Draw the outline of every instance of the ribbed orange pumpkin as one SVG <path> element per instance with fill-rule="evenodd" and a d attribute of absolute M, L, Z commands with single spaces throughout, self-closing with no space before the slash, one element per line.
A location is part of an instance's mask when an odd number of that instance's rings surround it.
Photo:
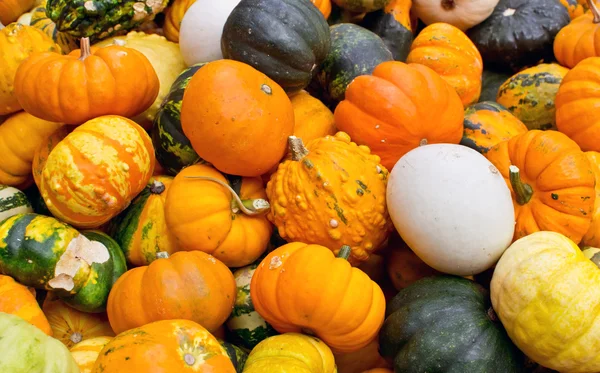
<path fill-rule="evenodd" d="M 564 133 L 572 139 L 585 151 L 600 151 L 600 104 L 600 57 L 591 57 L 581 62 L 566 74 L 558 90 L 555 101 L 556 109 L 556 123 L 558 130 Z"/>
<path fill-rule="evenodd" d="M 34 0 L 0 0 L 0 23 L 7 25 L 15 21 L 23 14 L 30 10 L 34 4 Z"/>
<path fill-rule="evenodd" d="M 14 281 L 12 277 L 0 275 L 0 312 L 12 314 L 20 317 L 39 328 L 48 335 L 52 336 L 53 333 L 48 320 L 40 308 L 33 293 L 26 287 Z"/>
<path fill-rule="evenodd" d="M 84 38 L 81 45 L 82 49 L 73 51 L 66 56 L 51 52 L 35 53 L 19 66 L 15 78 L 15 95 L 23 109 L 35 116 L 46 120 L 76 125 L 81 124 L 88 120 L 104 115 L 117 115 L 132 117 L 143 112 L 153 104 L 159 92 L 159 79 L 149 60 L 140 52 L 134 49 L 114 45 L 103 48 L 90 48 L 88 39 Z"/>
<path fill-rule="evenodd" d="M 222 263 L 212 256 L 200 251 L 178 252 L 169 257 L 157 259 L 149 265 L 132 269 L 120 277 L 114 285 L 108 298 L 107 311 L 110 323 L 114 332 L 118 334 L 130 329 L 142 326 L 155 321 L 182 318 L 196 322 L 212 332 L 219 328 L 231 314 L 236 296 L 236 285 L 232 272 Z"/>
<path fill-rule="evenodd" d="M 588 246 L 598 248 L 600 248 L 600 153 L 591 151 L 585 153 L 590 163 L 590 165 L 594 173 L 596 182 L 595 186 L 596 196 L 593 213 L 592 221 L 589 229 L 581 241 L 581 246 L 583 247 Z"/>
<path fill-rule="evenodd" d="M 482 83 L 483 61 L 480 53 L 477 48 L 464 32 L 452 25 L 445 23 L 435 23 L 428 26 L 419 33 L 412 44 L 406 63 L 417 63 L 430 67 L 449 83 L 457 92 L 464 106 L 477 102 L 481 93 Z"/>
<path fill-rule="evenodd" d="M 304 332 L 315 335 L 321 339 L 336 353 L 357 351 L 369 344 L 376 336 L 383 322 L 385 311 L 385 299 L 382 290 L 364 272 L 350 266 L 346 259 L 349 254 L 349 247 L 343 247 L 337 259 L 327 247 L 297 243 L 290 243 L 271 252 L 260 264 L 253 275 L 250 288 L 252 301 L 257 312 L 279 332 Z"/>
<path fill-rule="evenodd" d="M 361 145 L 367 145 L 373 153 L 381 157 L 381 164 L 390 170 L 400 158 L 409 151 L 423 144 L 444 143 L 459 144 L 463 133 L 464 110 L 460 98 L 454 89 L 434 71 L 423 65 L 393 61 L 383 63 L 376 67 L 372 75 L 358 76 L 348 87 L 344 100 L 337 107 L 334 114 L 338 129 L 349 134 L 353 141 Z"/>
<path fill-rule="evenodd" d="M 89 121 L 77 128 L 56 145 L 49 155 L 45 163 L 38 187 L 43 198 L 53 215 L 63 221 L 80 228 L 98 227 L 114 217 L 126 207 L 135 196 L 143 190 L 152 174 L 154 166 L 153 146 L 148 135 L 139 125 L 128 119 L 117 116 L 103 116 Z"/>
<path fill-rule="evenodd" d="M 554 53 L 559 63 L 564 66 L 571 68 L 575 67 L 581 61 L 589 57 L 600 57 L 600 9 L 594 0 L 589 0 L 590 11 L 584 15 L 576 18 L 568 25 L 559 31 L 554 41 Z"/>

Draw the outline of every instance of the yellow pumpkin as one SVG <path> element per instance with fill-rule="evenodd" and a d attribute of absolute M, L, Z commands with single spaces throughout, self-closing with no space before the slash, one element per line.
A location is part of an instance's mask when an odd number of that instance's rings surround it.
<path fill-rule="evenodd" d="M 179 34 L 181 22 L 186 12 L 189 8 L 196 0 L 175 0 L 170 7 L 165 10 L 165 20 L 163 28 L 164 33 L 167 39 L 178 44 L 179 40 Z"/>
<path fill-rule="evenodd" d="M 81 373 L 91 373 L 100 352 L 104 347 L 107 344 L 114 338 L 111 337 L 101 336 L 82 341 L 71 347 L 70 352 L 79 367 Z"/>
<path fill-rule="evenodd" d="M 270 221 L 276 225 L 282 238 L 290 242 L 300 242 L 325 246 L 337 254 L 342 246 L 347 245 L 352 247 L 350 262 L 355 265 L 368 260 L 370 253 L 382 246 L 392 231 L 392 223 L 387 212 L 386 201 L 387 170 L 381 165 L 379 156 L 371 154 L 368 147 L 355 144 L 345 132 L 339 132 L 334 136 L 328 136 L 311 141 L 305 148 L 301 139 L 291 135 L 289 142 L 292 159 L 282 163 L 267 185 L 267 194 L 272 207 L 267 216 Z"/>
<path fill-rule="evenodd" d="M 6 25 L 7 25 L 17 20 L 21 15 L 29 10 L 34 5 L 34 0 L 0 0 L 0 23 Z"/>
<path fill-rule="evenodd" d="M 260 342 L 251 352 L 246 362 L 243 373 L 336 373 L 337 370 L 333 353 L 325 343 L 315 337 L 294 333 L 288 333 L 268 338 Z"/>
<path fill-rule="evenodd" d="M 336 132 L 334 117 L 332 112 L 322 102 L 305 91 L 301 91 L 290 99 L 294 110 L 295 119 L 294 136 L 301 138 L 306 143 L 318 138 L 329 135 L 333 136 Z"/>
<path fill-rule="evenodd" d="M 14 94 L 14 82 L 17 69 L 22 62 L 35 52 L 41 52 L 48 51 L 60 53 L 60 47 L 47 35 L 43 32 L 35 28 L 17 23 L 13 23 L 0 30 L 0 115 L 6 115 L 21 110 L 21 106 Z M 0 6 L 0 15 L 3 9 Z"/>
<path fill-rule="evenodd" d="M 112 45 L 116 45 L 123 46 L 137 50 L 146 56 L 155 70 L 160 82 L 160 88 L 158 96 L 152 105 L 145 111 L 132 119 L 147 130 L 151 129 L 155 117 L 163 101 L 169 92 L 171 86 L 177 77 L 186 67 L 178 45 L 157 34 L 149 34 L 133 31 L 124 36 L 118 36 L 99 42 L 93 46 L 104 47 Z"/>
<path fill-rule="evenodd" d="M 586 257 L 575 243 L 566 237 L 556 232 L 537 232 L 518 240 L 507 249 L 496 266 L 491 283 L 491 298 L 493 307 L 513 342 L 530 358 L 541 365 L 561 372 L 578 373 L 600 371 L 600 355 L 598 351 L 600 344 L 600 321 L 596 313 L 600 305 L 600 268 Z"/>

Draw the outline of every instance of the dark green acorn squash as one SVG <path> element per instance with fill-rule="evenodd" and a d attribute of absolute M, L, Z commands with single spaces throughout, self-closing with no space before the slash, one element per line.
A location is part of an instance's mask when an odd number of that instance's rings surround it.
<path fill-rule="evenodd" d="M 386 318 L 380 333 L 380 351 L 383 357 L 393 358 L 395 373 L 523 373 L 524 363 L 522 355 L 512 343 L 492 309 L 488 293 L 484 288 L 474 282 L 460 277 L 450 276 L 438 276 L 419 280 L 401 291 L 389 302 L 386 312 Z"/>
<path fill-rule="evenodd" d="M 69 34 L 75 37 L 89 37 L 92 43 L 118 34 L 124 34 L 145 22 L 151 20 L 167 6 L 168 0 L 47 0 L 46 11 L 49 18 L 55 23 L 58 30 Z"/>
<path fill-rule="evenodd" d="M 233 365 L 237 373 L 242 373 L 249 354 L 237 346 L 219 339 L 220 343 L 225 350 Z"/>
<path fill-rule="evenodd" d="M 483 22 L 468 31 L 468 35 L 477 47 L 481 54 L 486 68 L 517 71 L 524 67 L 535 65 L 542 60 L 549 62 L 554 60 L 553 47 L 554 38 L 559 31 L 570 22 L 569 12 L 558 0 L 500 0 L 490 17 Z"/>
<path fill-rule="evenodd" d="M 512 75 L 511 73 L 498 72 L 491 70 L 484 70 L 482 77 L 482 88 L 480 97 L 478 102 L 491 101 L 495 101 L 498 93 L 499 88 L 505 81 L 509 79 Z"/>
<path fill-rule="evenodd" d="M 383 62 L 393 60 L 393 55 L 379 36 L 372 32 L 358 25 L 347 23 L 330 26 L 332 44 L 331 49 L 309 88 L 310 93 L 314 96 L 320 98 L 327 105 L 333 108 L 344 99 L 347 86 L 358 76 L 371 74 L 377 65 Z"/>
<path fill-rule="evenodd" d="M 409 4 L 405 1 L 393 1 L 389 6 L 375 12 L 367 13 L 360 25 L 380 36 L 386 46 L 392 53 L 394 60 L 405 62 L 410 51 L 414 36 L 410 26 L 410 19 L 407 14 L 407 9 L 403 9 Z"/>
<path fill-rule="evenodd" d="M 205 163 L 192 148 L 191 143 L 183 132 L 180 118 L 182 101 L 184 92 L 192 77 L 205 63 L 201 63 L 188 68 L 181 73 L 172 85 L 170 91 L 161 105 L 155 119 L 152 131 L 152 140 L 155 151 L 156 159 L 165 170 L 171 175 L 175 175 L 185 167 L 198 163 Z"/>
<path fill-rule="evenodd" d="M 225 58 L 240 61 L 252 66 L 270 77 L 289 93 L 295 93 L 305 88 L 310 82 L 318 66 L 322 63 L 330 48 L 330 36 L 327 22 L 321 12 L 308 0 L 242 0 L 231 13 L 224 26 L 221 42 L 222 53 Z"/>

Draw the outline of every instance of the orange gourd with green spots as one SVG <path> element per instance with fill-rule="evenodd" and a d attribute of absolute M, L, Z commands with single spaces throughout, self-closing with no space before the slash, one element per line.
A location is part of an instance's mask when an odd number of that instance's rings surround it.
<path fill-rule="evenodd" d="M 277 226 L 280 235 L 289 242 L 295 241 L 325 246 L 337 253 L 344 244 L 352 247 L 350 262 L 356 264 L 367 260 L 370 254 L 385 242 L 392 228 L 386 205 L 386 190 L 388 171 L 381 165 L 379 156 L 371 154 L 368 147 L 355 144 L 345 132 L 339 132 L 334 136 L 328 136 L 311 141 L 304 147 L 302 140 L 294 136 L 290 137 L 289 142 L 292 159 L 282 163 L 267 185 L 267 195 L 272 206 L 268 216 L 269 220 Z"/>

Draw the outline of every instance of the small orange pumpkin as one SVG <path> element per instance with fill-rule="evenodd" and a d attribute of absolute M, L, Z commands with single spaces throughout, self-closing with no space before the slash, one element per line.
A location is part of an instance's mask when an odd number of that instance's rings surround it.
<path fill-rule="evenodd" d="M 26 287 L 16 282 L 12 277 L 8 276 L 0 275 L 0 312 L 12 314 L 20 317 L 38 328 L 48 335 L 52 336 L 53 334 L 48 320 L 40 308 L 33 293 Z"/>
<path fill-rule="evenodd" d="M 326 19 L 330 16 L 332 9 L 331 0 L 311 0 L 314 5 L 319 9 Z"/>
<path fill-rule="evenodd" d="M 103 347 L 91 373 L 131 373 L 135 372 L 154 373 L 179 372 L 210 373 L 236 373 L 235 369 L 225 350 L 216 338 L 209 333 L 206 329 L 192 321 L 186 320 L 165 320 L 151 323 L 138 328 L 127 331 L 117 336 Z"/>
<path fill-rule="evenodd" d="M 420 145 L 438 143 L 449 143 L 458 144 L 462 138 L 464 111 L 460 98 L 454 89 L 434 71 L 427 66 L 392 61 L 382 63 L 375 68 L 372 75 L 359 76 L 350 83 L 346 92 L 345 99 L 337 107 L 334 114 L 338 129 L 347 133 L 358 144 L 368 146 L 374 154 L 380 156 L 382 165 L 388 169 L 392 169 L 396 162 L 405 154 Z"/>
<path fill-rule="evenodd" d="M 600 57 L 591 57 L 581 62 L 566 74 L 558 90 L 555 101 L 556 109 L 556 123 L 558 130 L 564 133 L 572 139 L 585 151 L 600 151 L 600 104 Z"/>
<path fill-rule="evenodd" d="M 590 11 L 579 17 L 572 20 L 570 24 L 561 29 L 554 39 L 554 53 L 556 58 L 560 64 L 569 68 L 573 68 L 580 62 L 589 57 L 600 57 L 600 10 L 594 0 L 588 0 Z"/>
<path fill-rule="evenodd" d="M 199 250 L 212 255 L 230 267 L 241 267 L 256 261 L 266 250 L 272 231 L 272 226 L 263 213 L 269 208 L 264 187 L 261 178 L 252 178 L 230 177 L 231 182 L 211 166 L 198 164 L 183 169 L 175 178 L 170 187 L 165 204 L 165 215 L 167 226 L 175 238 L 176 243 L 181 251 Z"/>
<path fill-rule="evenodd" d="M 477 102 L 481 93 L 482 83 L 483 61 L 480 53 L 477 48 L 464 32 L 456 27 L 446 23 L 435 23 L 428 26 L 421 31 L 412 43 L 410 52 L 407 58 L 406 63 L 417 63 L 430 67 L 449 83 L 457 92 L 464 106 Z"/>
<path fill-rule="evenodd" d="M 576 143 L 560 132 L 551 130 L 545 131 L 531 130 L 496 146 L 489 151 L 485 155 L 502 174 L 512 193 L 516 220 L 514 240 L 518 239 L 538 231 L 553 231 L 563 234 L 578 244 L 590 227 L 596 195 L 594 190 L 595 177 L 588 159 Z"/>
<path fill-rule="evenodd" d="M 115 45 L 103 48 L 90 48 L 88 37 L 81 40 L 81 50 L 75 50 L 66 56 L 51 52 L 35 53 L 19 66 L 15 78 L 15 95 L 24 110 L 37 117 L 51 121 L 77 125 L 99 116 L 111 114 L 132 117 L 143 112 L 153 104 L 159 92 L 159 79 L 149 60 L 140 52 L 134 49 Z"/>
<path fill-rule="evenodd" d="M 107 222 L 125 208 L 135 196 L 143 190 L 152 174 L 154 166 L 153 147 L 149 136 L 139 125 L 128 119 L 117 116 L 103 116 L 89 121 L 78 127 L 55 146 L 47 157 L 38 186 L 41 194 L 48 208 L 54 216 L 65 222 L 80 228 L 96 228 Z"/>
<path fill-rule="evenodd" d="M 210 331 L 216 331 L 226 320 L 232 312 L 236 294 L 236 284 L 232 273 L 225 265 L 212 256 L 200 251 L 178 252 L 169 257 L 157 259 L 147 266 L 138 267 L 130 270 L 121 276 L 114 285 L 108 298 L 107 311 L 110 323 L 114 332 L 118 334 L 133 328 L 139 327 L 155 321 L 182 318 L 195 321 Z"/>
<path fill-rule="evenodd" d="M 318 138 L 336 134 L 335 120 L 332 111 L 319 100 L 303 90 L 291 98 L 291 102 L 293 107 L 295 120 L 294 132 L 294 136 L 301 138 L 306 143 Z"/>
<path fill-rule="evenodd" d="M 381 288 L 359 269 L 351 267 L 346 259 L 351 252 L 348 246 L 343 247 L 337 257 L 327 247 L 298 243 L 290 243 L 271 252 L 258 266 L 252 278 L 250 289 L 252 301 L 257 312 L 280 333 L 292 332 L 296 333 L 305 332 L 316 336 L 324 341 L 335 353 L 352 352 L 357 351 L 369 344 L 376 336 L 383 322 L 385 311 L 385 298 Z"/>
<path fill-rule="evenodd" d="M 17 20 L 20 16 L 28 11 L 32 8 L 34 4 L 34 0 L 0 0 L 0 24 L 8 25 L 13 22 Z"/>
<path fill-rule="evenodd" d="M 292 105 L 284 90 L 276 83 L 265 75 L 247 64 L 231 60 L 219 60 L 207 64 L 193 75 L 185 91 L 182 104 L 181 117 L 182 128 L 198 155 L 219 170 L 229 174 L 252 177 L 261 175 L 269 171 L 281 160 L 285 153 L 288 136 L 292 135 L 294 127 L 294 113 Z"/>

